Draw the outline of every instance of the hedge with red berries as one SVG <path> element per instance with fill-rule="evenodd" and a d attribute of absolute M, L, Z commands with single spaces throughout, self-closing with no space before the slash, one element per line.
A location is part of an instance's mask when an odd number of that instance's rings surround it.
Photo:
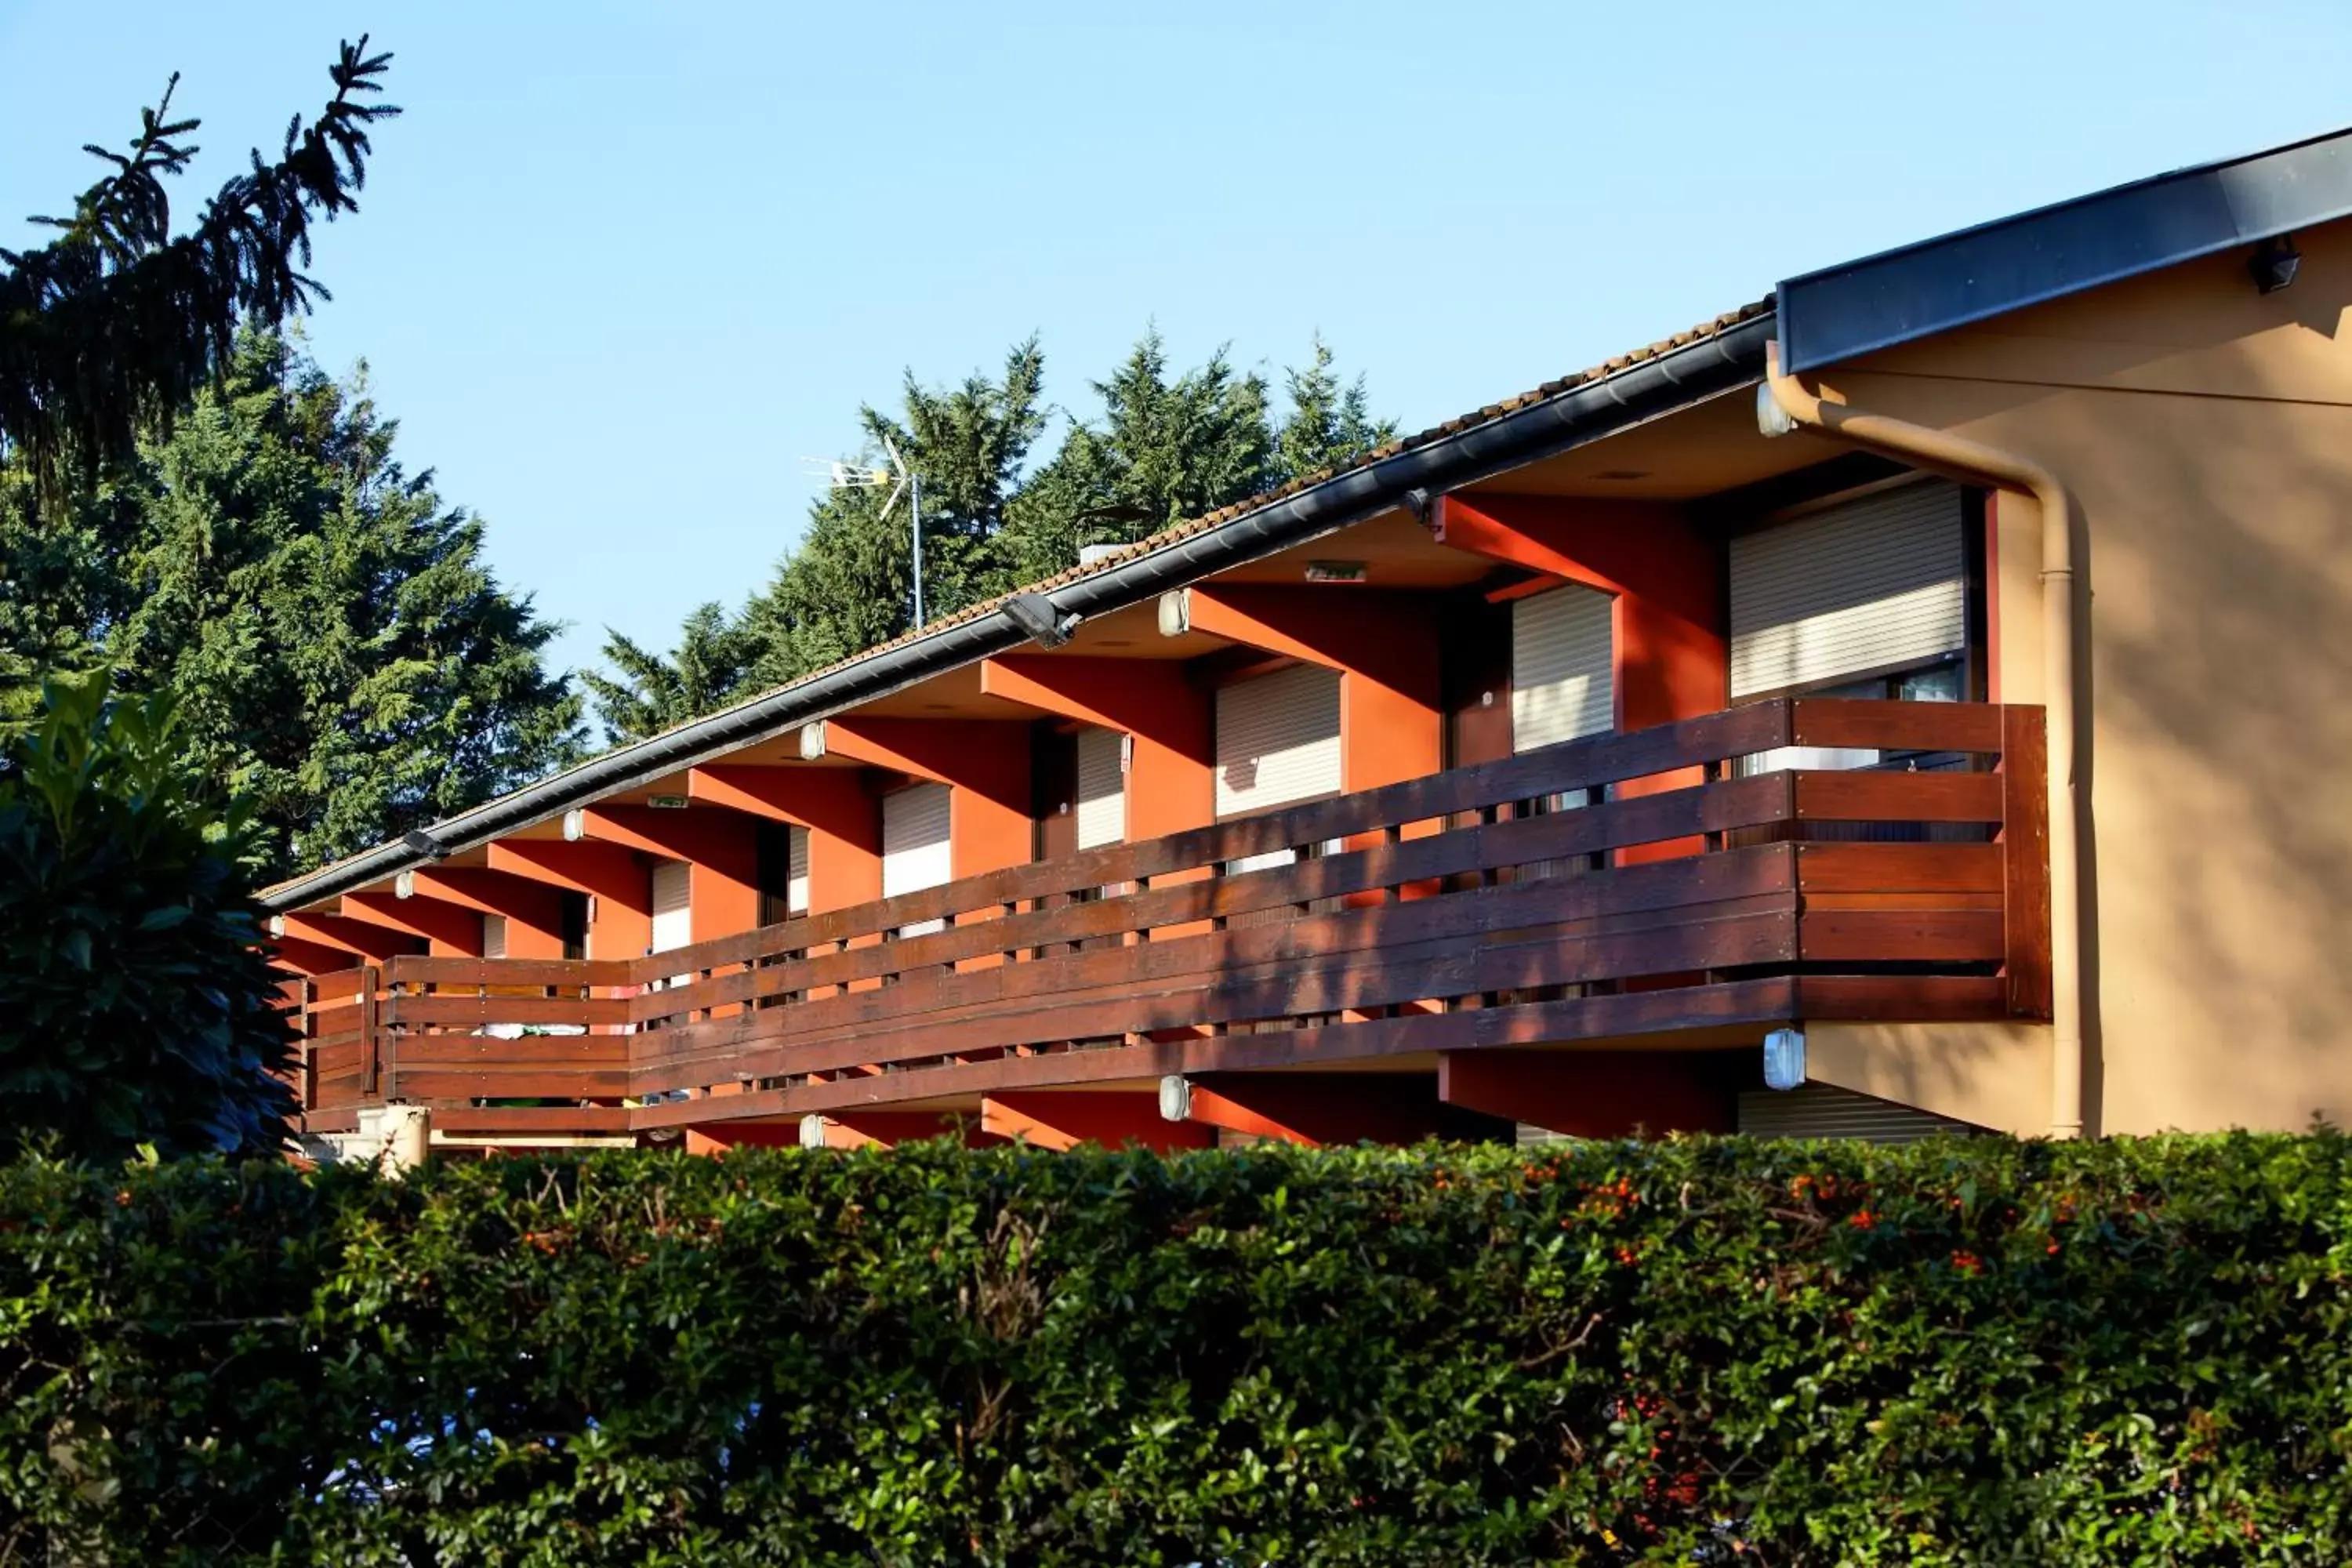
<path fill-rule="evenodd" d="M 905 1148 L 891 1153 L 625 1154 L 446 1165 L 403 1184 L 355 1173 L 193 1162 L 100 1169 L 31 1159 L 0 1171 L 0 1561 L 124 1563 L 2137 1563 L 2352 1562 L 2352 1142 L 2326 1132 L 2079 1144 L 1938 1142 L 1904 1150 L 1711 1140 L 1505 1149 L 1147 1154 Z"/>

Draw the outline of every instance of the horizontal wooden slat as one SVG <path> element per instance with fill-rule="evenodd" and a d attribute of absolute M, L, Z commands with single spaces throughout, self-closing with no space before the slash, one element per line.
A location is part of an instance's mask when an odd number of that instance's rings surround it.
<path fill-rule="evenodd" d="M 1850 910 L 1808 911 L 1801 922 L 1801 956 L 1808 962 L 1933 963 L 1999 962 L 2003 951 L 2001 917 L 1998 907 L 1990 910 Z"/>
<path fill-rule="evenodd" d="M 1895 821 L 1919 823 L 1999 823 L 2002 814 L 2000 780 L 1993 773 L 1804 771 L 1793 773 L 1796 816 L 1802 821 Z"/>
<path fill-rule="evenodd" d="M 2001 852 L 1990 845 L 1807 843 L 1797 846 L 1799 887 L 1808 894 L 1894 891 L 2000 892 L 2004 886 Z"/>
<path fill-rule="evenodd" d="M 455 986 L 482 984 L 571 987 L 610 984 L 615 981 L 612 964 L 593 960 L 487 959 L 468 957 L 405 955 L 391 958 L 383 967 L 386 984 Z"/>
<path fill-rule="evenodd" d="M 397 1050 L 402 1069 L 428 1065 L 443 1066 L 488 1063 L 580 1066 L 585 1068 L 625 1068 L 630 1060 L 627 1036 L 496 1037 L 467 1034 L 416 1034 L 401 1036 Z"/>
<path fill-rule="evenodd" d="M 453 1107 L 435 1110 L 433 1123 L 436 1130 L 453 1136 L 475 1136 L 505 1133 L 522 1135 L 567 1131 L 616 1133 L 629 1131 L 633 1112 L 620 1106 L 541 1107 Z"/>
<path fill-rule="evenodd" d="M 500 1070 L 430 1068 L 413 1070 L 404 1064 L 390 1076 L 395 1088 L 391 1092 L 404 1100 L 427 1103 L 449 1100 L 548 1098 L 572 1099 L 617 1098 L 629 1092 L 628 1075 L 625 1069 L 600 1071 L 520 1068 Z"/>
<path fill-rule="evenodd" d="M 1799 699 L 1794 704 L 1790 725 L 1791 745 L 1811 747 L 1995 753 L 2003 751 L 2002 708 L 1994 705 L 1891 700 Z"/>
<path fill-rule="evenodd" d="M 506 1023 L 530 1025 L 616 1025 L 629 1022 L 630 1001 L 621 997 L 580 998 L 491 996 L 444 993 L 427 995 L 396 995 L 383 1001 L 382 1016 L 385 1026 L 436 1025 Z"/>

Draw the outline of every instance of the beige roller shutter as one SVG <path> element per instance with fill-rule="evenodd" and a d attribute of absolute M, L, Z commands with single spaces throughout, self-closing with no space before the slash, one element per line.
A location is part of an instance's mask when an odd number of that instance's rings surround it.
<path fill-rule="evenodd" d="M 1940 1134 L 1969 1135 L 1983 1130 L 1901 1104 L 1814 1082 L 1790 1091 L 1749 1091 L 1738 1096 L 1738 1129 L 1740 1133 L 1769 1138 L 1807 1139 L 1840 1138 L 1881 1143 L 1906 1143 Z"/>
<path fill-rule="evenodd" d="M 1516 601 L 1513 606 L 1512 721 L 1515 751 L 1522 752 L 1603 732 L 1614 728 L 1612 652 L 1613 598 L 1596 590 L 1572 584 Z"/>
<path fill-rule="evenodd" d="M 808 828 L 793 825 L 789 829 L 786 900 L 788 915 L 796 917 L 806 913 L 809 908 L 809 842 Z"/>
<path fill-rule="evenodd" d="M 1216 809 L 1220 816 L 1244 815 L 1299 800 L 1337 794 L 1341 786 L 1339 729 L 1339 675 L 1318 666 L 1298 665 L 1218 689 L 1215 707 Z"/>
<path fill-rule="evenodd" d="M 688 862 L 666 859 L 656 862 L 651 871 L 652 921 L 651 949 L 656 952 L 688 946 L 691 941 L 690 899 L 690 868 Z"/>
<path fill-rule="evenodd" d="M 507 916 L 491 913 L 482 915 L 483 937 L 483 956 L 488 959 L 504 960 L 508 955 L 508 942 L 509 935 Z"/>
<path fill-rule="evenodd" d="M 952 879 L 950 842 L 950 786 L 937 783 L 914 785 L 886 796 L 883 803 L 883 894 L 887 898 L 943 885 Z M 944 921 L 935 919 L 912 923 L 899 931 L 903 936 L 923 935 L 942 929 Z"/>
<path fill-rule="evenodd" d="M 1077 738 L 1076 846 L 1082 849 L 1122 842 L 1126 832 L 1124 759 L 1127 737 L 1120 731 L 1097 728 L 1083 731 Z"/>
<path fill-rule="evenodd" d="M 1733 700 L 1933 659 L 1965 648 L 1966 575 L 1961 489 L 1939 479 L 1883 491 L 1733 540 L 1729 547 L 1730 693 Z"/>

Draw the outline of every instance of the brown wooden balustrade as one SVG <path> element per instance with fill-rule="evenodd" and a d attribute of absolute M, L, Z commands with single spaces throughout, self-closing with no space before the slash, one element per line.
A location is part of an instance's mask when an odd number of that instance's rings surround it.
<path fill-rule="evenodd" d="M 350 1128 L 361 1106 L 396 1099 L 433 1105 L 435 1126 L 457 1136 L 619 1132 L 864 1108 L 967 1104 L 987 1091 L 1152 1080 L 1160 1075 L 1356 1061 L 1425 1067 L 1438 1051 L 1555 1040 L 1702 1045 L 1752 1039 L 1762 1026 L 1802 1019 L 1968 1020 L 2047 1016 L 2049 973 L 2043 721 L 2039 708 L 1811 700 L 1765 702 L 1646 731 L 1603 736 L 1143 842 L 1108 847 L 636 959 L 571 962 L 407 957 L 287 984 L 305 1036 L 300 1093 L 312 1131 Z M 1876 749 L 1892 756 L 1875 769 L 1739 773 L 1738 760 L 1789 746 Z M 1229 873 L 1232 863 L 1287 849 L 1295 863 Z M 1552 809 L 1579 790 L 1596 804 Z"/>

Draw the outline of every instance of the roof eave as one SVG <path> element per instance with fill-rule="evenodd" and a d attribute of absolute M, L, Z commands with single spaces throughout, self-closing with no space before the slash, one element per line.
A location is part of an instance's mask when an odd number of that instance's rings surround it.
<path fill-rule="evenodd" d="M 1466 486 L 1759 382 L 1776 319 L 1768 302 L 1727 320 L 1717 329 L 1265 501 L 1211 526 L 1040 588 L 1056 615 L 1098 616 L 1360 522 L 1415 500 Z M 398 839 L 265 890 L 259 900 L 271 912 L 294 910 L 529 826 L 615 791 L 634 787 L 898 690 L 930 676 L 1020 647 L 1031 638 L 998 605 L 985 613 L 950 621 L 741 704 L 596 758 L 425 829 L 434 851 Z"/>

